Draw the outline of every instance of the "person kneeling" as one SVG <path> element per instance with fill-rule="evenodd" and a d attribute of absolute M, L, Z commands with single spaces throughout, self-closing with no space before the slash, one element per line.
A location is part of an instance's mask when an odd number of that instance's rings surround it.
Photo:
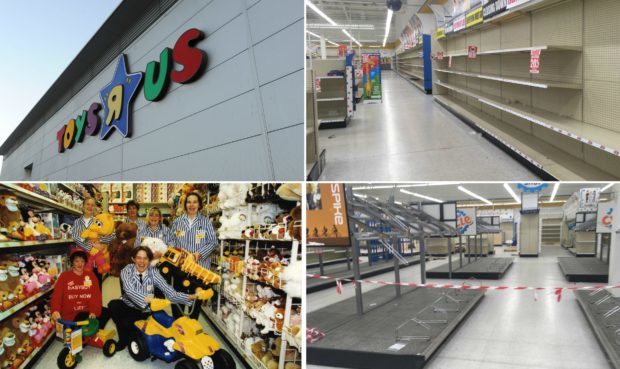
<path fill-rule="evenodd" d="M 133 333 L 137 330 L 135 325 L 136 321 L 145 319 L 151 314 L 150 303 L 154 298 L 155 288 L 161 291 L 167 299 L 174 303 L 189 305 L 196 299 L 196 294 L 191 295 L 175 291 L 165 280 L 157 268 L 149 266 L 154 254 L 149 248 L 144 246 L 137 246 L 132 251 L 132 263 L 122 269 L 120 277 L 123 289 L 123 293 L 120 299 L 110 301 L 108 307 L 112 319 L 116 325 L 119 338 L 117 351 L 123 350 L 127 345 Z"/>
<path fill-rule="evenodd" d="M 69 256 L 71 265 L 71 269 L 60 274 L 50 301 L 53 320 L 61 319 L 69 321 L 79 321 L 91 318 L 97 318 L 99 321 L 99 327 L 104 328 L 109 318 L 107 309 L 102 308 L 102 298 L 101 291 L 98 280 L 94 273 L 83 269 L 88 259 L 88 255 L 84 250 L 77 248 L 72 251 Z"/>

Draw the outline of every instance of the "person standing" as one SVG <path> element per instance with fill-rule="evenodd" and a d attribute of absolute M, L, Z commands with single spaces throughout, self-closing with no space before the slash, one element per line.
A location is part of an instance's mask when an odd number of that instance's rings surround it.
<path fill-rule="evenodd" d="M 210 264 L 210 256 L 217 246 L 217 238 L 213 227 L 210 221 L 207 217 L 200 213 L 203 207 L 202 199 L 197 193 L 193 192 L 187 195 L 183 205 L 186 213 L 175 219 L 172 225 L 171 230 L 175 246 L 186 250 L 191 253 L 197 263 L 209 270 Z M 183 286 L 181 280 L 173 279 L 173 285 L 176 290 L 188 293 L 195 293 L 196 286 Z M 195 318 L 199 315 L 199 310 L 195 309 L 191 317 Z M 175 316 L 179 316 L 183 313 L 179 310 L 173 309 Z"/>
<path fill-rule="evenodd" d="M 127 223 L 134 223 L 138 226 L 138 230 L 139 232 L 142 228 L 146 227 L 146 222 L 143 220 L 138 218 L 139 204 L 133 200 L 131 200 L 126 204 L 127 210 L 127 217 L 125 221 Z"/>
<path fill-rule="evenodd" d="M 90 226 L 93 221 L 97 207 L 95 199 L 91 197 L 84 199 L 82 207 L 82 216 L 74 221 L 71 233 L 73 240 L 78 247 L 89 253 L 93 247 L 94 248 L 101 250 L 105 248 L 115 237 L 114 233 L 108 236 L 103 237 L 96 241 L 92 241 L 82 238 L 82 232 Z M 93 271 L 99 283 L 99 287 L 101 290 L 102 276 L 98 271 L 94 270 Z"/>

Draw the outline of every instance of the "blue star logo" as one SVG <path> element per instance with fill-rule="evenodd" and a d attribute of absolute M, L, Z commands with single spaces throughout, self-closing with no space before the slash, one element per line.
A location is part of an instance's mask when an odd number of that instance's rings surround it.
<path fill-rule="evenodd" d="M 105 139 L 115 127 L 124 138 L 130 135 L 129 118 L 130 113 L 129 108 L 129 103 L 133 100 L 135 93 L 139 87 L 143 76 L 142 72 L 130 74 L 127 72 L 126 65 L 125 54 L 120 54 L 114 75 L 113 80 L 100 91 L 100 95 L 104 114 L 100 134 L 100 139 Z"/>

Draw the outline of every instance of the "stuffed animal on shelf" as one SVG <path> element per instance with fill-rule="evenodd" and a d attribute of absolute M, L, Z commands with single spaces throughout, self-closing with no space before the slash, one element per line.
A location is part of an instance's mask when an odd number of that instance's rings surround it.
<path fill-rule="evenodd" d="M 114 220 L 112 215 L 108 213 L 101 213 L 96 216 L 89 227 L 82 232 L 81 237 L 84 239 L 92 241 L 97 241 L 102 237 L 111 235 L 114 231 Z M 110 270 L 109 254 L 106 246 L 101 251 L 93 247 L 90 251 L 90 256 L 85 266 L 85 270 L 92 271 L 96 265 L 99 273 L 108 273 Z"/>
<path fill-rule="evenodd" d="M 302 224 L 302 214 L 301 207 L 297 206 L 291 210 L 290 215 L 292 219 L 288 224 L 288 228 L 287 231 L 288 235 L 294 239 L 301 241 Z"/>
<path fill-rule="evenodd" d="M 20 211 L 18 207 L 19 203 L 14 193 L 9 190 L 2 189 L 0 192 L 0 225 L 2 228 L 2 233 L 12 239 L 21 240 L 25 240 L 26 237 L 23 231 L 24 222 Z"/>
<path fill-rule="evenodd" d="M 164 242 L 164 241 L 158 238 L 147 237 L 141 240 L 141 246 L 149 247 L 155 256 L 151 262 L 151 266 L 156 266 L 159 260 L 159 257 L 165 253 L 168 247 Z"/>
<path fill-rule="evenodd" d="M 219 205 L 221 209 L 229 209 L 238 207 L 246 203 L 246 195 L 251 186 L 248 184 L 239 183 L 241 184 L 221 184 L 219 190 L 218 197 L 219 201 Z"/>
<path fill-rule="evenodd" d="M 283 287 L 282 287 L 285 292 L 292 297 L 302 298 L 302 278 L 304 278 L 304 267 L 301 261 L 291 261 L 289 265 L 283 271 L 280 276 L 285 283 Z"/>
<path fill-rule="evenodd" d="M 51 232 L 41 221 L 40 216 L 35 213 L 31 208 L 28 212 L 28 221 L 24 227 L 24 233 L 27 240 L 33 240 L 44 241 L 51 238 Z"/>
<path fill-rule="evenodd" d="M 247 226 L 247 220 L 248 218 L 245 210 L 240 208 L 235 211 L 231 210 L 224 211 L 220 219 L 222 224 L 218 231 L 219 231 L 219 239 L 235 239 L 241 237 L 241 233 Z"/>
<path fill-rule="evenodd" d="M 131 263 L 131 252 L 135 244 L 137 232 L 137 225 L 134 223 L 121 223 L 116 228 L 116 238 L 109 243 L 108 250 L 110 257 L 110 268 L 109 272 L 111 275 L 119 277 L 122 269 L 127 265 Z"/>

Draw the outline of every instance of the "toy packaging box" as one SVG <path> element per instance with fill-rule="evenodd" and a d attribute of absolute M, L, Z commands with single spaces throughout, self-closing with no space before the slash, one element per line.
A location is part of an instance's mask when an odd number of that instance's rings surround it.
<path fill-rule="evenodd" d="M 51 237 L 54 239 L 60 239 L 62 236 L 60 230 L 60 225 L 59 218 L 58 214 L 52 213 L 40 213 L 39 215 L 45 227 L 51 231 Z"/>

